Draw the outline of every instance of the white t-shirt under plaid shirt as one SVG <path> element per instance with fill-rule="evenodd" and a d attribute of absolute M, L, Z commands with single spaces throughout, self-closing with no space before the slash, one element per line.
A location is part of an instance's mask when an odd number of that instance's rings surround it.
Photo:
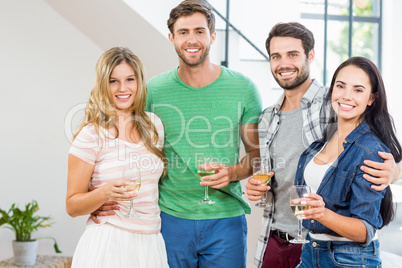
<path fill-rule="evenodd" d="M 330 101 L 327 105 L 325 101 L 328 89 L 314 79 L 301 101 L 303 124 L 302 131 L 303 139 L 293 139 L 296 141 L 307 141 L 306 148 L 314 141 L 322 138 L 325 129 L 329 123 L 335 121 L 331 118 L 330 109 Z M 281 138 L 276 136 L 280 125 L 280 116 L 279 112 L 285 98 L 284 93 L 275 104 L 265 109 L 261 115 L 259 121 L 258 128 L 260 148 L 260 152 L 261 156 L 270 156 L 268 149 L 274 138 Z M 268 208 L 264 209 L 261 232 L 258 239 L 254 261 L 257 266 L 261 268 L 266 247 L 267 246 L 272 225 L 273 213 L 275 210 L 274 197 L 270 191 L 267 199 L 271 200 L 272 206 Z M 289 196 L 289 192 L 278 193 Z M 276 221 L 280 221 L 280 217 L 276 214 Z M 297 166 L 287 168 L 297 169 Z"/>

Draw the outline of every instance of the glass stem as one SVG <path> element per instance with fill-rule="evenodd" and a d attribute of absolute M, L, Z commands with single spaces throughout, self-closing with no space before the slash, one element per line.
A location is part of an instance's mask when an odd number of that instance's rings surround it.
<path fill-rule="evenodd" d="M 302 220 L 298 220 L 298 237 L 301 238 L 302 238 Z"/>
<path fill-rule="evenodd" d="M 267 191 L 266 193 L 262 195 L 261 202 L 264 203 L 266 202 L 267 195 Z"/>
<path fill-rule="evenodd" d="M 208 190 L 208 186 L 205 186 L 205 196 L 204 200 L 209 200 Z"/>
<path fill-rule="evenodd" d="M 133 212 L 132 211 L 132 208 L 133 202 L 134 201 L 130 200 L 130 204 L 129 213 Z"/>

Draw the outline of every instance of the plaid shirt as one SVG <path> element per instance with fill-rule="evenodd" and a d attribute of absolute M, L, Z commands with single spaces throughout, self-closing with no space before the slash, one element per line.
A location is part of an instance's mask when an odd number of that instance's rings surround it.
<path fill-rule="evenodd" d="M 301 101 L 303 124 L 303 130 L 302 130 L 305 140 L 310 144 L 304 144 L 305 149 L 313 142 L 323 137 L 324 130 L 330 121 L 330 102 L 324 106 L 326 94 L 328 89 L 315 80 L 314 79 Z M 261 156 L 265 156 L 269 157 L 269 147 L 277 133 L 280 125 L 280 116 L 279 112 L 285 98 L 284 93 L 274 105 L 269 107 L 263 111 L 260 117 L 258 125 L 260 152 Z M 258 239 L 255 256 L 254 257 L 254 262 L 258 267 L 262 266 L 265 251 L 269 238 L 273 217 L 273 213 L 275 208 L 274 203 L 274 197 L 271 191 L 269 190 L 267 200 L 271 201 L 272 206 L 268 208 L 264 209 L 261 232 Z"/>

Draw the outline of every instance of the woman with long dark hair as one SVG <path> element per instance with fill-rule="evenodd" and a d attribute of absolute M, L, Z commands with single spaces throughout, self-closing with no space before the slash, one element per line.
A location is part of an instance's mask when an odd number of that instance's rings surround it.
<path fill-rule="evenodd" d="M 394 213 L 391 191 L 389 187 L 382 191 L 375 191 L 371 188 L 371 184 L 362 177 L 364 173 L 360 168 L 364 160 L 383 161 L 377 154 L 381 151 L 390 152 L 398 163 L 401 159 L 401 147 L 395 135 L 393 121 L 388 111 L 384 84 L 378 68 L 368 59 L 361 57 L 353 57 L 341 64 L 335 71 L 328 94 L 327 100 L 331 102 L 333 110 L 337 115 L 338 121 L 336 127 L 329 127 L 323 139 L 313 143 L 300 158 L 298 169 L 295 181 L 296 185 L 309 185 L 313 192 L 300 200 L 295 200 L 291 202 L 299 202 L 311 208 L 301 212 L 304 220 L 302 225 L 309 230 L 307 237 L 310 242 L 303 246 L 300 267 L 349 267 L 357 265 L 364 267 L 375 267 L 382 264 L 379 255 L 379 244 L 376 231 L 386 225 L 393 219 Z"/>

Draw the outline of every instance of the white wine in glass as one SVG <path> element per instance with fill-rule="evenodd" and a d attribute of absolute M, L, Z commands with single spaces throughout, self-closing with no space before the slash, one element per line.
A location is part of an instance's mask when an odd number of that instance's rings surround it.
<path fill-rule="evenodd" d="M 310 206 L 299 204 L 291 204 L 290 207 L 291 210 L 294 215 L 300 220 L 302 220 L 302 216 L 304 215 L 300 214 L 300 211 L 302 211 L 310 209 Z"/>
<path fill-rule="evenodd" d="M 132 191 L 126 192 L 130 194 L 135 193 L 137 193 L 139 190 L 141 186 L 141 182 L 137 179 L 138 180 L 132 180 L 128 181 L 128 185 L 126 185 L 126 187 L 130 187 L 135 188 Z"/>
<path fill-rule="evenodd" d="M 256 180 L 260 181 L 263 186 L 267 185 L 269 182 L 271 178 L 270 167 L 269 158 L 265 157 L 260 157 L 262 158 L 257 158 L 253 159 L 252 163 L 253 171 L 253 179 Z M 255 204 L 258 208 L 259 207 L 265 208 L 270 206 L 270 204 L 268 204 L 267 197 L 267 193 L 265 193 L 262 197 L 262 198 L 259 202 Z"/>
<path fill-rule="evenodd" d="M 203 157 L 204 158 L 199 158 L 197 162 L 197 174 L 200 180 L 205 176 L 209 176 L 214 174 L 216 173 L 215 170 L 206 170 L 200 167 L 201 166 L 207 163 L 213 162 L 211 158 Z M 216 202 L 214 201 L 209 199 L 208 188 L 208 186 L 205 186 L 204 197 L 204 199 L 200 201 L 199 200 L 199 204 L 213 204 Z"/>
<path fill-rule="evenodd" d="M 130 187 L 135 188 L 131 191 L 126 193 L 137 193 L 139 190 L 141 186 L 141 170 L 138 168 L 132 168 L 126 167 L 128 168 L 123 169 L 122 180 L 128 182 L 128 185 L 124 186 L 126 187 Z M 124 215 L 127 217 L 139 217 L 140 215 L 133 210 L 133 200 L 130 200 L 130 206 L 129 210 L 127 214 Z"/>
<path fill-rule="evenodd" d="M 297 217 L 298 221 L 298 236 L 288 242 L 296 244 L 302 244 L 309 243 L 309 240 L 307 240 L 303 237 L 302 232 L 302 228 L 303 214 L 300 214 L 300 212 L 309 209 L 311 207 L 300 203 L 302 202 L 300 201 L 307 200 L 303 195 L 311 193 L 311 190 L 309 186 L 303 185 L 295 185 L 291 187 L 290 192 L 290 208 L 293 214 Z"/>

